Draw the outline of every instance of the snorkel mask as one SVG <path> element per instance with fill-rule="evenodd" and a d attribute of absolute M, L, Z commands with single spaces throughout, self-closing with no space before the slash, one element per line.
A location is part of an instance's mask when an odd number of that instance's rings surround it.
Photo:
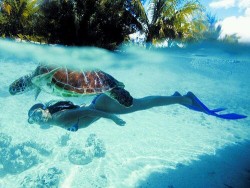
<path fill-rule="evenodd" d="M 43 111 L 46 110 L 46 106 L 44 104 L 40 103 L 33 105 L 28 112 L 28 123 L 32 124 L 38 122 L 43 122 L 44 120 Z"/>

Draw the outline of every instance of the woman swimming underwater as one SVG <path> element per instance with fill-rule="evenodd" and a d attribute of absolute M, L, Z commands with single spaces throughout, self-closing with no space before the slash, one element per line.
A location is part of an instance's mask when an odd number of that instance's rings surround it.
<path fill-rule="evenodd" d="M 218 114 L 216 113 L 225 110 L 224 108 L 220 108 L 212 110 L 208 109 L 192 92 L 188 92 L 187 94 L 182 96 L 179 92 L 175 92 L 172 96 L 150 96 L 138 99 L 133 99 L 133 105 L 130 107 L 125 107 L 121 105 L 117 102 L 111 98 L 104 94 L 98 95 L 92 102 L 89 106 L 81 106 L 75 105 L 69 101 L 61 101 L 56 103 L 52 105 L 44 105 L 40 103 L 36 104 L 29 109 L 28 116 L 29 116 L 28 121 L 31 124 L 36 123 L 42 126 L 45 125 L 55 125 L 60 127 L 65 128 L 70 131 L 76 131 L 80 128 L 84 128 L 101 118 L 105 118 L 109 119 L 113 121 L 118 125 L 123 126 L 126 122 L 119 118 L 114 114 L 125 114 L 147 109 L 159 106 L 165 106 L 173 104 L 178 104 L 183 105 L 193 110 L 201 112 L 221 118 L 226 119 L 240 119 L 248 117 L 246 116 L 233 113 L 229 114 Z"/>

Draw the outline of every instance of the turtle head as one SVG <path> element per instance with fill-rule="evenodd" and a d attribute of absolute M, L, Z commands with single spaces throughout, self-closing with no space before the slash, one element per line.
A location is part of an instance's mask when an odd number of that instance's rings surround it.
<path fill-rule="evenodd" d="M 21 94 L 33 89 L 34 89 L 34 87 L 31 81 L 31 75 L 28 75 L 24 76 L 14 81 L 9 87 L 9 93 L 12 95 Z"/>

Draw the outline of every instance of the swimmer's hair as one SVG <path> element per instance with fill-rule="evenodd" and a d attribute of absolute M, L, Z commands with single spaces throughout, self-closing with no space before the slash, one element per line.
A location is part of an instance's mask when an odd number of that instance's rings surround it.
<path fill-rule="evenodd" d="M 38 104 L 33 105 L 28 112 L 28 116 L 30 117 L 35 110 L 39 108 L 43 109 L 44 111 L 46 108 L 46 106 L 45 105 L 41 103 L 36 103 Z"/>

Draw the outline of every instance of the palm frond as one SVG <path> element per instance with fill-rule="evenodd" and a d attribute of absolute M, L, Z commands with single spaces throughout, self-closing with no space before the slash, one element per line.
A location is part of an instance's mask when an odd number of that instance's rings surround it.
<path fill-rule="evenodd" d="M 149 23 L 149 21 L 147 15 L 143 6 L 140 0 L 129 0 L 131 1 L 127 1 L 128 5 L 128 8 L 130 12 L 134 15 L 136 19 L 138 19 L 141 24 L 143 25 L 144 29 L 144 30 L 148 28 L 147 27 Z"/>

